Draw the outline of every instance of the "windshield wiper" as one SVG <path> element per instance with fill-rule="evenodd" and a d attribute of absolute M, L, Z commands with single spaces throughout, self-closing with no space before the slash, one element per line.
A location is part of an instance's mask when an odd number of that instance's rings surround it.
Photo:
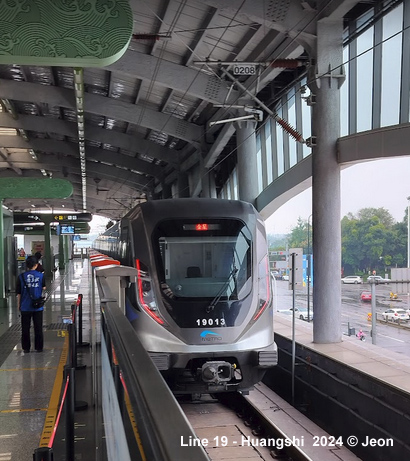
<path fill-rule="evenodd" d="M 232 278 L 236 278 L 235 277 L 238 271 L 238 269 L 234 266 L 228 278 L 217 294 L 211 302 L 206 308 L 206 313 L 209 313 L 214 310 L 215 307 L 226 290 L 230 283 Z M 235 279 L 235 283 L 236 285 L 236 281 Z"/>

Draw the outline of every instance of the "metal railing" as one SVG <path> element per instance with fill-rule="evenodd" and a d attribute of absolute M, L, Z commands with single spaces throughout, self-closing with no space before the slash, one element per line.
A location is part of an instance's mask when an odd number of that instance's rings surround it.
<path fill-rule="evenodd" d="M 103 396 L 103 410 L 108 452 L 110 459 L 144 459 L 152 461 L 174 460 L 185 461 L 209 459 L 202 446 L 182 446 L 181 440 L 191 440 L 197 437 L 172 393 L 141 343 L 135 331 L 124 314 L 124 306 L 120 306 L 117 300 L 125 301 L 124 286 L 136 281 L 136 268 L 121 266 L 107 266 L 95 269 L 102 311 L 102 363 L 104 384 Z M 124 421 L 131 422 L 134 440 L 131 440 L 125 430 L 125 435 L 109 433 L 119 428 L 118 417 L 113 414 L 113 407 L 108 408 L 109 414 L 104 409 L 104 400 L 112 402 L 113 395 L 104 395 L 111 388 L 107 381 L 107 371 L 103 368 L 108 368 L 114 383 L 113 387 L 117 395 L 118 411 Z M 138 447 L 139 453 L 127 454 L 120 450 L 119 437 L 125 437 L 128 443 Z M 111 436 L 116 443 L 109 447 Z M 106 418 L 112 419 L 111 423 Z"/>
<path fill-rule="evenodd" d="M 64 374 L 62 394 L 56 418 L 46 447 L 40 447 L 35 449 L 33 455 L 33 461 L 53 461 L 54 457 L 54 452 L 53 448 L 56 434 L 61 420 L 61 415 L 64 408 L 65 410 L 65 454 L 67 460 L 75 460 L 74 432 L 75 410 L 83 410 L 87 408 L 88 404 L 82 401 L 76 401 L 76 386 L 75 373 L 76 369 L 80 369 L 84 367 L 77 364 L 77 346 L 85 345 L 86 343 L 77 344 L 77 319 L 81 320 L 78 325 L 82 326 L 82 294 L 78 294 L 76 303 L 71 306 L 71 316 L 63 319 L 67 327 L 68 335 L 68 347 L 67 362 L 64 368 Z"/>

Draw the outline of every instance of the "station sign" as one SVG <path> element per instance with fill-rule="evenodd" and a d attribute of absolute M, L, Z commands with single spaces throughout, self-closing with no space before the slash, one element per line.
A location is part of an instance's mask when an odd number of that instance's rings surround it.
<path fill-rule="evenodd" d="M 51 214 L 31 213 L 14 213 L 13 215 L 14 223 L 17 224 L 40 223 L 44 223 L 44 221 L 49 221 L 51 216 L 53 222 L 90 222 L 92 219 L 92 214 L 90 213 L 59 214 L 49 215 Z"/>
<path fill-rule="evenodd" d="M 20 224 L 14 225 L 14 234 L 29 234 L 40 235 L 44 234 L 44 225 L 32 225 L 28 224 L 22 225 Z M 90 227 L 87 223 L 83 223 L 75 222 L 75 225 L 68 225 L 62 224 L 65 228 L 64 232 L 62 232 L 63 235 L 68 234 L 90 234 Z M 51 227 L 51 232 L 54 236 L 54 234 L 60 235 L 58 228 L 60 225 L 56 227 Z"/>
<path fill-rule="evenodd" d="M 79 213 L 75 214 L 55 214 L 54 216 L 54 220 L 59 222 L 63 221 L 67 221 L 71 222 L 73 221 L 86 222 L 90 222 L 92 219 L 92 214 L 90 213 Z"/>
<path fill-rule="evenodd" d="M 34 223 L 43 223 L 42 218 L 40 214 L 28 213 L 14 213 L 13 215 L 13 219 L 15 224 Z"/>

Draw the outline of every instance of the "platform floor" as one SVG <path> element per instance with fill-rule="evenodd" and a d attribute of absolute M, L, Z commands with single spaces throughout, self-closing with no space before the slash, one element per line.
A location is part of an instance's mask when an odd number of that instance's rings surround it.
<path fill-rule="evenodd" d="M 33 459 L 34 450 L 39 447 L 48 445 L 57 415 L 63 382 L 63 369 L 66 362 L 68 347 L 67 329 L 62 319 L 71 315 L 71 305 L 75 303 L 79 293 L 83 293 L 83 342 L 89 342 L 92 320 L 90 314 L 90 289 L 91 279 L 88 259 L 70 261 L 65 272 L 56 272 L 54 281 L 46 289 L 52 293 L 46 304 L 43 319 L 44 331 L 44 350 L 40 353 L 33 351 L 25 354 L 21 348 L 21 329 L 15 294 L 8 296 L 8 308 L 0 310 L 0 461 L 20 461 Z M 87 404 L 87 410 L 75 413 L 75 459 L 100 459 L 93 453 L 98 450 L 96 431 L 102 430 L 101 416 L 98 412 L 98 403 L 94 405 L 96 398 L 93 394 L 91 371 L 91 347 L 85 347 L 78 350 L 78 365 L 86 365 L 76 372 L 77 390 L 76 400 L 82 404 Z M 65 460 L 65 416 L 64 411 L 53 443 L 54 459 Z M 95 332 L 99 329 L 94 325 Z M 91 456 L 85 458 L 86 453 Z M 33 327 L 31 331 L 33 338 Z"/>

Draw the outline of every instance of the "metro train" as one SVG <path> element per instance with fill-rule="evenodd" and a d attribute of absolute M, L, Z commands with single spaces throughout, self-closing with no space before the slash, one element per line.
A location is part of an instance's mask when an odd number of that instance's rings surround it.
<path fill-rule="evenodd" d="M 274 341 L 273 324 L 272 287 L 269 266 L 266 236 L 263 220 L 251 204 L 234 200 L 181 198 L 149 201 L 139 205 L 95 241 L 94 248 L 119 260 L 121 264 L 137 268 L 137 281 L 126 288 L 126 314 L 145 348 L 175 394 L 199 394 L 238 391 L 246 392 L 262 379 L 266 369 L 277 365 L 277 348 Z"/>

